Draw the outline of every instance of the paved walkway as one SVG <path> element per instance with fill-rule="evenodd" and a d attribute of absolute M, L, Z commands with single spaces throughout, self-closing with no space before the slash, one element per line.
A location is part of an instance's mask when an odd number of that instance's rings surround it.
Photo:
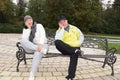
<path fill-rule="evenodd" d="M 0 80 L 28 80 L 30 70 L 31 66 L 31 60 L 29 60 L 27 61 L 27 65 L 24 65 L 24 63 L 21 63 L 20 68 L 20 72 L 16 72 L 16 63 L 17 65 L 16 52 L 17 48 L 15 46 L 16 42 L 20 40 L 21 34 L 0 34 Z M 115 76 L 110 76 L 111 71 L 110 67 L 106 65 L 106 67 L 104 68 L 101 67 L 103 63 L 97 62 L 86 60 L 79 58 L 77 71 L 76 74 L 75 80 L 120 80 L 120 55 L 117 55 L 118 58 L 116 63 L 115 64 L 114 69 L 115 67 Z M 65 80 L 65 78 L 64 78 L 67 74 L 67 70 L 69 61 L 69 57 L 59 56 L 55 57 L 43 58 L 41 64 L 39 66 L 38 73 L 37 71 L 35 79 L 38 80 Z M 56 52 L 57 51 L 54 47 L 50 47 L 50 51 Z M 95 51 L 97 50 L 83 49 L 87 52 L 90 52 Z M 102 61 L 104 59 L 100 59 L 100 58 L 96 60 L 98 60 Z M 102 52 L 99 50 L 96 51 L 98 52 Z M 31 56 L 26 56 L 29 57 L 33 57 Z"/>

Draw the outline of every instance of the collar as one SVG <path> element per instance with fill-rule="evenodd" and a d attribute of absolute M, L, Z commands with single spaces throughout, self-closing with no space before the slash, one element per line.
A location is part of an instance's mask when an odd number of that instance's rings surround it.
<path fill-rule="evenodd" d="M 65 28 L 64 29 L 69 32 L 69 27 L 70 29 L 69 25 Z"/>

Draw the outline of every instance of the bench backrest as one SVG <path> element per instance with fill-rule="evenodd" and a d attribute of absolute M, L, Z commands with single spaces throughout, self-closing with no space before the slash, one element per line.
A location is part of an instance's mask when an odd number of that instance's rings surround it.
<path fill-rule="evenodd" d="M 108 50 L 108 42 L 107 38 L 102 38 L 90 37 L 86 37 L 86 35 L 84 41 L 81 46 L 82 47 L 89 48 L 102 49 L 106 51 Z M 54 33 L 49 33 L 47 36 L 49 46 L 50 45 L 54 45 L 54 41 L 55 41 L 54 37 Z"/>
<path fill-rule="evenodd" d="M 81 46 L 82 47 L 89 48 L 102 49 L 106 51 L 108 50 L 108 43 L 107 38 L 101 38 L 89 37 L 85 37 L 84 41 Z"/>

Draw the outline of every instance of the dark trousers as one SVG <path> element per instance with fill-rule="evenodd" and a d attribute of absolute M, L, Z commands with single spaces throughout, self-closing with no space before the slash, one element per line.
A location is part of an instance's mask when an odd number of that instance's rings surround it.
<path fill-rule="evenodd" d="M 70 78 L 74 78 L 75 76 L 75 74 L 77 66 L 78 59 L 78 55 L 75 54 L 75 50 L 78 49 L 80 49 L 80 47 L 72 47 L 60 40 L 56 40 L 55 43 L 56 48 L 64 55 L 69 55 L 70 57 L 70 61 L 68 71 L 68 77 Z"/>

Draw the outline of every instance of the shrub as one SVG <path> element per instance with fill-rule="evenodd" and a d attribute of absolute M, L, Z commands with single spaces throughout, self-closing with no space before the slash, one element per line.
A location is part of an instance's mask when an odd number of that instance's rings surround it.
<path fill-rule="evenodd" d="M 0 33 L 21 33 L 22 31 L 22 29 L 23 27 L 19 25 L 14 25 L 16 24 L 12 25 L 14 24 L 1 24 L 0 22 Z"/>

